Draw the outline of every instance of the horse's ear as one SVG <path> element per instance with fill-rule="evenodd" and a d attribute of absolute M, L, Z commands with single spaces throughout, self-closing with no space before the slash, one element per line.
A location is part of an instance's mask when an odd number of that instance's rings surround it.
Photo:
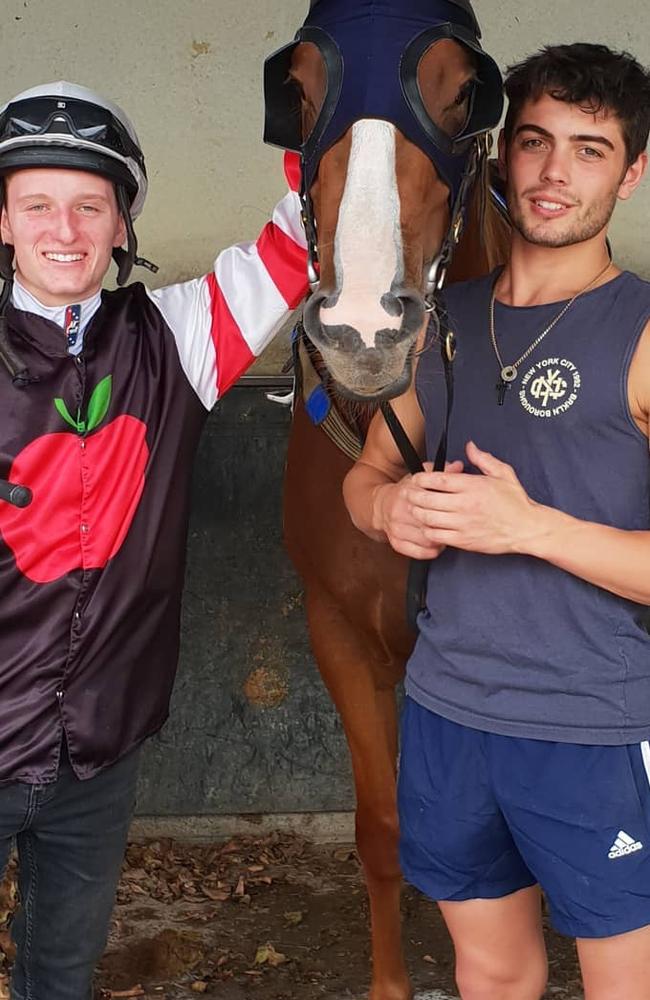
<path fill-rule="evenodd" d="M 481 30 L 475 13 L 472 6 L 471 0 L 450 0 L 453 4 L 462 9 L 465 14 L 471 19 L 472 25 L 472 29 L 477 38 L 481 39 Z"/>
<path fill-rule="evenodd" d="M 467 16 L 471 22 L 472 30 L 478 39 L 481 37 L 481 27 L 479 24 L 470 0 L 450 0 L 455 6 L 460 8 Z"/>

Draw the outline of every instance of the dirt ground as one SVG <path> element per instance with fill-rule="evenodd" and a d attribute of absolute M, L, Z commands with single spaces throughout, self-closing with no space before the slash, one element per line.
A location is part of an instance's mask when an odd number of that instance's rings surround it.
<path fill-rule="evenodd" d="M 161 841 L 130 845 L 125 864 L 108 948 L 98 976 L 96 1000 L 139 997 L 149 1000 L 178 1000 L 203 994 L 226 1000 L 360 1000 L 367 995 L 369 973 L 368 918 L 365 892 L 356 854 L 352 847 L 314 845 L 284 834 L 208 845 Z M 449 1000 L 456 997 L 450 942 L 434 906 L 409 888 L 404 893 L 404 943 L 417 1000 Z M 547 997 L 556 1000 L 579 1000 L 581 994 L 573 944 L 548 932 L 551 975 Z M 10 878 L 0 890 L 0 928 L 14 894 Z M 8 935 L 0 929 L 0 970 L 3 948 L 9 951 Z"/>

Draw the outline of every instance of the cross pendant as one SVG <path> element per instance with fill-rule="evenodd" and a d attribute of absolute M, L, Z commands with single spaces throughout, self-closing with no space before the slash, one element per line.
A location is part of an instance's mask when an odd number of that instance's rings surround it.
<path fill-rule="evenodd" d="M 495 387 L 497 392 L 497 402 L 499 406 L 504 405 L 505 396 L 509 388 L 509 383 L 502 378 L 496 383 Z"/>

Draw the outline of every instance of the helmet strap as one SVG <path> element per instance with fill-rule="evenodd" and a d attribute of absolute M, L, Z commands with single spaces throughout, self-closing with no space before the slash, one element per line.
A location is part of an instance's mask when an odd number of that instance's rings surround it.
<path fill-rule="evenodd" d="M 129 279 L 133 266 L 143 266 L 156 274 L 158 270 L 158 266 L 137 255 L 138 244 L 130 212 L 130 201 L 124 185 L 115 185 L 118 207 L 124 220 L 127 236 L 127 248 L 117 247 L 113 249 L 113 257 L 118 267 L 117 284 L 122 287 Z"/>
<path fill-rule="evenodd" d="M 23 388 L 31 383 L 39 380 L 37 376 L 31 376 L 27 367 L 15 351 L 9 342 L 5 313 L 7 306 L 11 300 L 14 272 L 13 267 L 14 251 L 11 245 L 0 242 L 0 277 L 4 280 L 0 292 L 0 360 L 9 373 L 14 385 L 19 388 Z M 4 204 L 4 183 L 0 180 L 0 214 Z"/>
<path fill-rule="evenodd" d="M 0 243 L 0 276 L 5 282 L 12 281 L 14 272 L 13 267 L 14 251 L 12 246 L 8 244 Z"/>
<path fill-rule="evenodd" d="M 13 269 L 14 251 L 13 247 L 0 241 L 0 277 L 6 282 L 11 282 L 13 279 Z M 4 180 L 0 178 L 0 216 L 4 205 Z M 4 303 L 4 290 L 0 297 L 0 302 Z"/>
<path fill-rule="evenodd" d="M 14 386 L 18 388 L 24 388 L 28 385 L 39 381 L 39 377 L 30 375 L 28 368 L 13 348 L 9 342 L 5 313 L 7 306 L 11 300 L 12 280 L 5 279 L 0 294 L 0 360 L 9 373 Z"/>
<path fill-rule="evenodd" d="M 130 213 L 130 205 L 127 193 L 123 185 L 115 185 L 117 203 L 125 225 L 127 236 L 127 248 L 119 247 L 113 248 L 113 257 L 118 267 L 117 284 L 122 287 L 128 281 L 134 264 L 137 251 L 137 241 Z"/>

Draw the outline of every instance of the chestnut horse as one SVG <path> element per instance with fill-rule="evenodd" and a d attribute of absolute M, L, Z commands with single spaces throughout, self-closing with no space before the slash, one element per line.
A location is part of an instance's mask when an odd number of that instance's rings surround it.
<path fill-rule="evenodd" d="M 483 173 L 471 202 L 458 208 L 462 181 L 441 154 L 446 174 L 426 143 L 417 143 L 401 111 L 382 119 L 380 110 L 355 116 L 359 86 L 346 98 L 331 41 L 333 37 L 350 62 L 348 48 L 355 28 L 376 35 L 377 17 L 363 12 L 376 7 L 426 14 L 406 31 L 426 35 L 414 72 L 427 117 L 447 136 L 456 136 L 470 119 L 475 88 L 485 85 L 480 48 L 466 43 L 474 14 L 465 0 L 397 0 L 397 4 L 317 0 L 296 43 L 267 61 L 267 140 L 292 148 L 290 113 L 297 116 L 302 157 L 307 233 L 313 244 L 310 266 L 314 292 L 307 304 L 303 321 L 312 346 L 301 350 L 303 393 L 297 396 L 289 443 L 285 484 L 285 537 L 289 554 L 303 582 L 311 644 L 322 677 L 339 712 L 350 749 L 356 793 L 356 841 L 369 892 L 372 938 L 371 1000 L 406 1000 L 411 994 L 401 946 L 396 777 L 398 738 L 396 695 L 414 639 L 405 619 L 406 561 L 388 547 L 371 541 L 353 527 L 342 502 L 342 484 L 376 407 L 359 401 L 385 398 L 402 392 L 410 381 L 414 347 L 435 302 L 433 286 L 442 279 L 432 266 L 466 218 L 465 233 L 454 255 L 452 279 L 480 275 L 505 258 L 508 229 L 487 196 L 487 173 Z M 347 455 L 309 416 L 306 384 L 316 378 L 306 354 L 325 378 L 329 409 L 347 429 Z M 390 70 L 385 49 L 400 31 L 394 18 L 378 49 L 359 53 L 359 71 L 366 76 L 381 73 L 382 81 L 371 80 L 373 94 Z M 295 105 L 272 106 L 269 126 L 269 101 L 278 100 L 274 88 L 288 80 L 296 89 Z M 457 2 L 464 31 L 440 30 L 440 7 L 446 17 Z M 329 145 L 321 123 L 329 102 L 330 119 L 340 116 Z M 492 114 L 483 119 L 483 129 L 496 125 L 502 104 L 493 93 Z M 338 112 L 347 99 L 350 124 Z M 339 94 L 339 109 L 331 108 L 333 89 Z M 310 152 L 309 139 L 316 131 L 316 152 Z M 470 141 L 466 164 L 476 148 Z"/>

